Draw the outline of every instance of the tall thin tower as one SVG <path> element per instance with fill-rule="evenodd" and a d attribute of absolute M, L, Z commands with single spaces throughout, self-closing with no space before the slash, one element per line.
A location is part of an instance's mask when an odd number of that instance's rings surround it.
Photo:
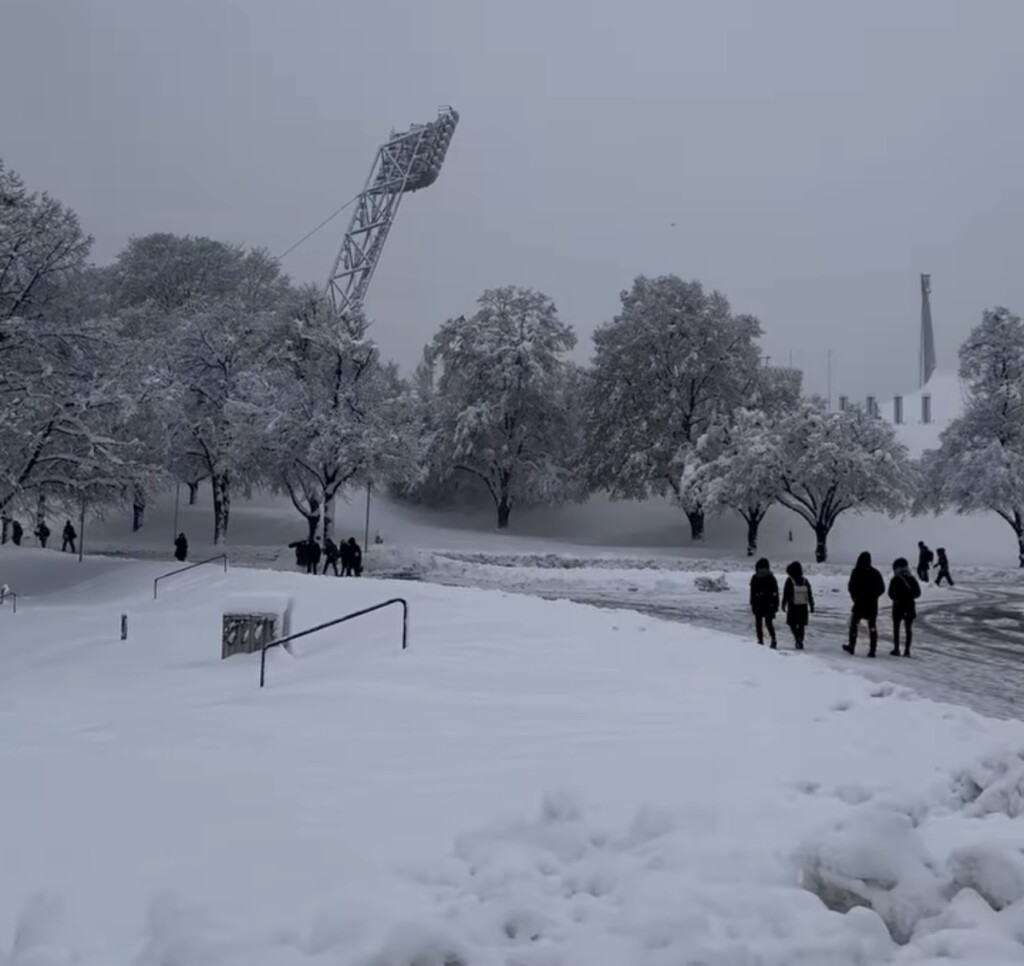
<path fill-rule="evenodd" d="M 936 358 L 934 336 L 930 305 L 930 292 L 931 286 L 929 274 L 921 274 L 921 325 L 919 359 L 919 386 L 924 386 L 930 379 L 936 367 Z"/>

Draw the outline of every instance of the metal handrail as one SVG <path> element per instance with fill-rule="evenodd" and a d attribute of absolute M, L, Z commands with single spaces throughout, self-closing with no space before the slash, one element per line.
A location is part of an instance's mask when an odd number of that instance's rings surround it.
<path fill-rule="evenodd" d="M 9 589 L 0 594 L 0 605 L 8 598 L 12 598 L 12 613 L 17 614 L 17 604 L 18 594 Z"/>
<path fill-rule="evenodd" d="M 154 580 L 153 587 L 153 596 L 156 601 L 158 594 L 158 583 L 162 580 L 177 575 L 206 564 L 212 563 L 218 560 L 223 560 L 224 566 L 224 573 L 228 572 L 228 554 L 219 554 L 210 558 L 190 564 L 186 566 L 159 576 Z"/>
<path fill-rule="evenodd" d="M 297 639 L 345 622 L 395 604 L 401 604 L 403 611 L 402 636 L 402 650 L 407 649 L 408 639 L 408 602 L 402 598 L 393 598 L 388 600 L 315 626 L 280 639 L 272 641 L 263 646 L 261 650 L 260 681 L 260 687 L 263 688 L 265 683 L 265 668 L 266 654 L 269 649 L 287 644 Z"/>

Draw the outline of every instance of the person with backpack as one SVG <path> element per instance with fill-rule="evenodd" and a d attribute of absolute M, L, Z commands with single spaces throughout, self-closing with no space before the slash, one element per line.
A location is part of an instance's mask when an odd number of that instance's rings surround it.
<path fill-rule="evenodd" d="M 66 552 L 70 551 L 73 555 L 76 551 L 75 542 L 77 538 L 77 534 L 69 519 L 67 520 L 62 531 L 62 552 Z"/>
<path fill-rule="evenodd" d="M 186 537 L 182 531 L 176 538 L 174 542 L 175 549 L 174 554 L 175 558 L 180 562 L 186 562 L 188 553 L 188 542 Z"/>
<path fill-rule="evenodd" d="M 778 648 L 774 620 L 779 608 L 779 592 L 777 580 L 771 570 L 769 562 L 765 557 L 757 561 L 754 574 L 750 582 L 750 607 L 755 619 L 755 627 L 758 644 L 764 645 L 764 631 L 767 627 L 772 650 Z"/>
<path fill-rule="evenodd" d="M 848 590 L 853 604 L 849 632 L 849 644 L 842 646 L 844 650 L 852 656 L 855 652 L 859 626 L 862 620 L 867 623 L 869 631 L 869 657 L 876 658 L 878 601 L 886 591 L 884 580 L 880 572 L 872 566 L 871 554 L 865 551 L 860 554 L 848 583 Z"/>
<path fill-rule="evenodd" d="M 814 612 L 814 601 L 811 585 L 804 575 L 800 562 L 794 560 L 786 568 L 787 578 L 784 585 L 782 600 L 782 609 L 786 616 L 786 621 L 793 634 L 797 651 L 804 649 L 805 634 L 810 614 Z"/>
<path fill-rule="evenodd" d="M 916 601 L 921 595 L 921 586 L 910 572 L 909 563 L 905 558 L 898 558 L 893 563 L 893 574 L 888 587 L 888 595 L 892 603 L 892 612 L 894 643 L 893 656 L 900 656 L 900 634 L 902 625 L 905 632 L 905 641 L 903 656 L 909 657 L 912 640 L 912 627 L 916 614 Z"/>
<path fill-rule="evenodd" d="M 937 573 L 934 586 L 938 587 L 943 579 L 947 581 L 950 587 L 955 585 L 950 573 L 948 560 L 945 548 L 937 548 L 936 552 L 937 556 Z"/>
<path fill-rule="evenodd" d="M 338 547 L 331 537 L 325 537 L 323 550 L 324 558 L 324 564 L 322 573 L 326 575 L 329 566 L 333 571 L 335 576 L 339 576 L 338 566 L 339 556 L 340 556 Z"/>
<path fill-rule="evenodd" d="M 308 571 L 308 537 L 288 544 L 289 548 L 294 550 L 296 567 L 302 570 Z"/>
<path fill-rule="evenodd" d="M 36 531 L 36 536 L 41 548 L 45 549 L 48 540 L 51 534 L 50 528 L 48 526 L 45 521 L 41 521 Z"/>
<path fill-rule="evenodd" d="M 929 571 L 934 559 L 934 555 L 932 551 L 922 540 L 918 542 L 919 554 L 917 569 L 918 579 L 926 584 L 929 580 Z"/>

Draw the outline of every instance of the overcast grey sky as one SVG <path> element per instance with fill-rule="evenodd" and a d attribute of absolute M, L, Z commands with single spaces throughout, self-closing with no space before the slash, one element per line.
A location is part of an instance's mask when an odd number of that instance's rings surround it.
<path fill-rule="evenodd" d="M 439 182 L 404 201 L 367 302 L 382 348 L 408 366 L 444 317 L 470 311 L 483 288 L 513 283 L 550 293 L 589 351 L 588 332 L 617 312 L 619 291 L 636 275 L 673 272 L 723 290 L 736 308 L 762 318 L 767 352 L 805 368 L 809 389 L 825 390 L 825 350 L 834 348 L 834 392 L 889 394 L 915 386 L 920 271 L 931 272 L 940 366 L 954 366 L 956 346 L 987 304 L 1006 304 L 1024 312 L 1024 0 L 280 0 L 4 0 L 0 25 L 0 155 L 35 187 L 46 188 L 74 207 L 96 239 L 95 258 L 108 262 L 131 236 L 157 231 L 202 234 L 282 251 L 361 187 L 377 146 L 393 128 L 433 118 L 438 104 L 453 104 L 463 116 Z M 344 215 L 285 260 L 296 280 L 324 282 L 344 230 Z"/>

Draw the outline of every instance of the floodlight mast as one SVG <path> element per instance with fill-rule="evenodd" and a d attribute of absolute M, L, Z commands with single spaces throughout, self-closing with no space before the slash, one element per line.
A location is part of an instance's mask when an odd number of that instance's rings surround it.
<path fill-rule="evenodd" d="M 393 133 L 379 148 L 364 188 L 357 197 L 355 209 L 328 279 L 327 294 L 336 312 L 345 315 L 358 311 L 365 297 L 402 198 L 405 194 L 431 185 L 438 177 L 459 118 L 458 114 L 452 107 L 441 107 L 436 120 L 424 125 L 414 125 L 404 132 Z"/>

